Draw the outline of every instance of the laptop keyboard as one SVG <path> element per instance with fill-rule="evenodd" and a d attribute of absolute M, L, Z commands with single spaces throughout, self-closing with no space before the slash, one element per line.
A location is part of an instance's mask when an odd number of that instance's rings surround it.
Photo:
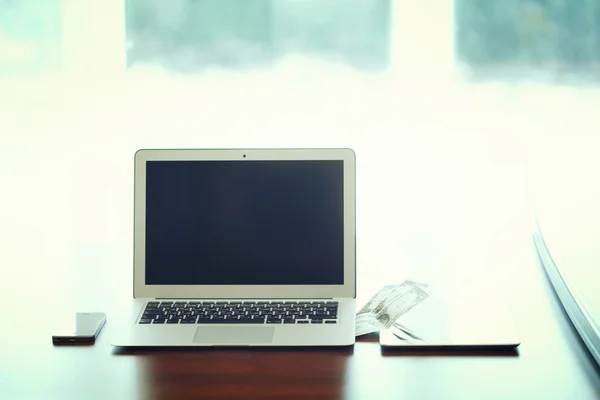
<path fill-rule="evenodd" d="M 338 302 L 334 301 L 174 301 L 148 302 L 140 320 L 139 324 L 333 324 L 337 323 L 338 309 Z"/>

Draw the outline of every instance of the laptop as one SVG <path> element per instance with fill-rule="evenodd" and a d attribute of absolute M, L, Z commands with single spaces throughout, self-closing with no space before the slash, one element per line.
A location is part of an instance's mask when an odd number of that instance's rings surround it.
<path fill-rule="evenodd" d="M 118 325 L 111 341 L 114 346 L 346 346 L 354 344 L 356 301 L 355 197 L 355 155 L 351 149 L 236 149 L 148 150 L 135 153 L 133 299 L 128 320 Z"/>

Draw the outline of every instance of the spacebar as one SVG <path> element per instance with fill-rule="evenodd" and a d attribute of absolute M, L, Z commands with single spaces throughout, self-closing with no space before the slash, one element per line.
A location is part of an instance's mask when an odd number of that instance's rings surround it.
<path fill-rule="evenodd" d="M 197 322 L 199 324 L 264 324 L 264 319 L 253 319 L 249 318 L 241 319 L 225 319 L 223 320 L 219 319 L 199 318 Z"/>

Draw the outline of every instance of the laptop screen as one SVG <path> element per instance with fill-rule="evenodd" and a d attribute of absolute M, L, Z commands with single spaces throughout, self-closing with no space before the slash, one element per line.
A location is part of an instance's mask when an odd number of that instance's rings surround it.
<path fill-rule="evenodd" d="M 340 285 L 344 283 L 344 241 L 343 160 L 312 160 L 258 161 L 242 160 L 238 161 L 146 161 L 146 200 L 145 277 L 147 285 Z"/>

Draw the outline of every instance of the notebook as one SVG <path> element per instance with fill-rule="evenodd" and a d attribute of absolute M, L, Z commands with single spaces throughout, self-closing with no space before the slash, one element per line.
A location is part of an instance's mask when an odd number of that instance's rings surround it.
<path fill-rule="evenodd" d="M 351 149 L 147 149 L 135 153 L 133 298 L 126 319 L 116 325 L 111 341 L 114 346 L 345 346 L 354 344 L 356 283 L 355 216 L 355 155 Z"/>

